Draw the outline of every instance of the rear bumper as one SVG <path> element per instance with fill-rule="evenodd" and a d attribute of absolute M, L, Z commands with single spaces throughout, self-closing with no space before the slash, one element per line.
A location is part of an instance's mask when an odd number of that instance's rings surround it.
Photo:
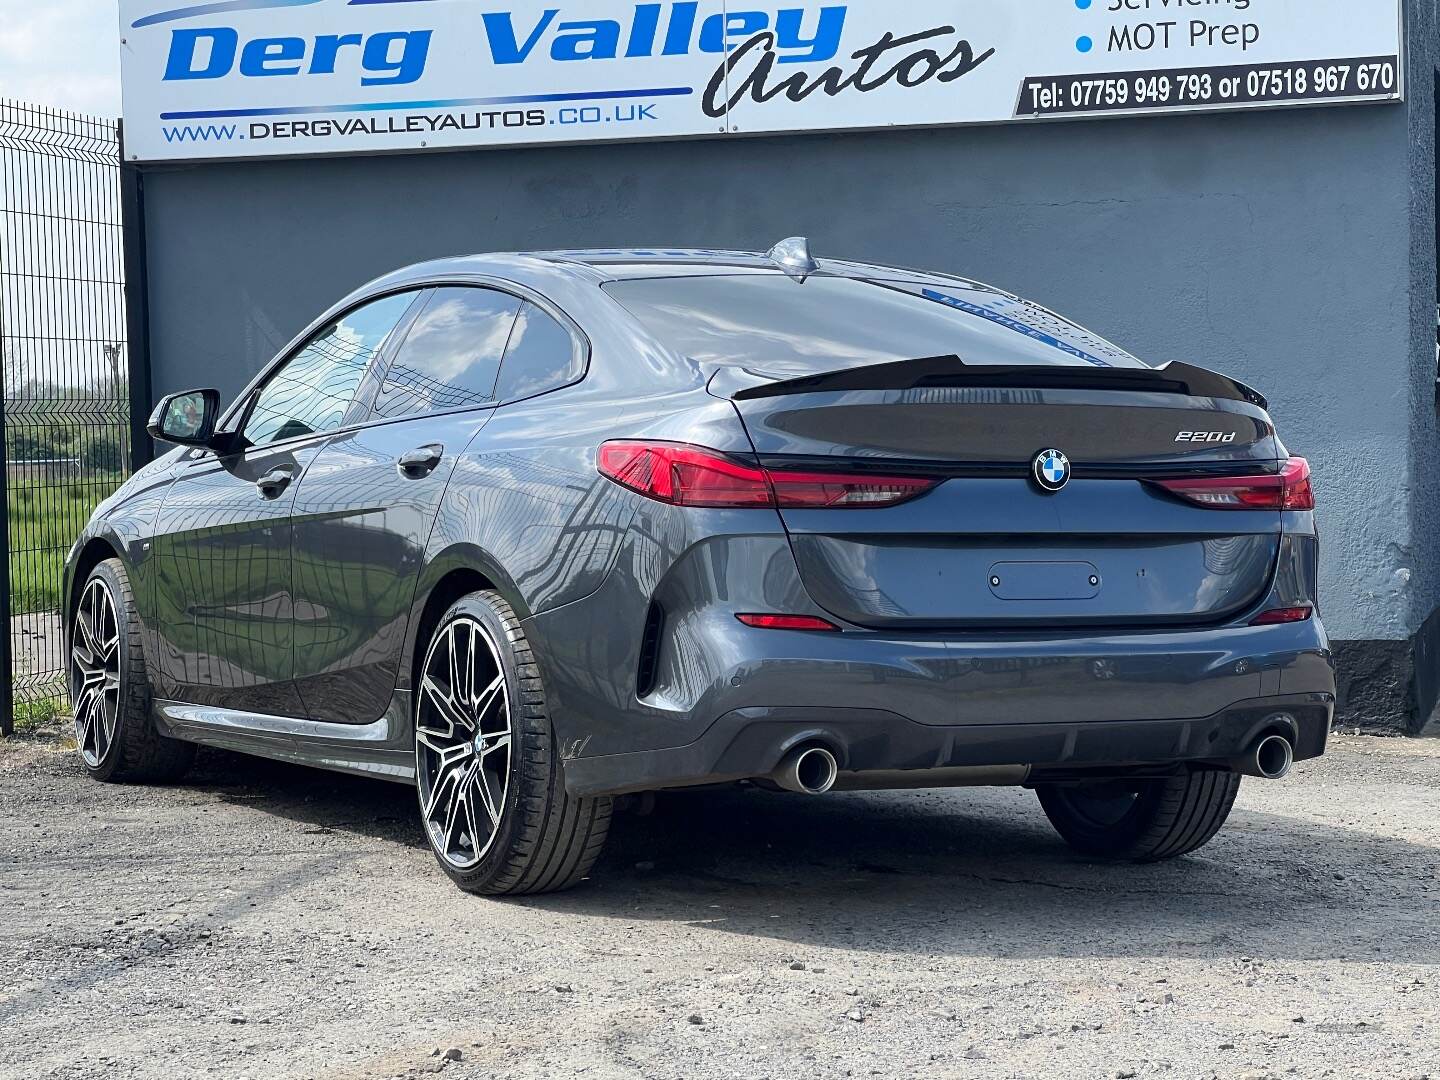
<path fill-rule="evenodd" d="M 917 723 L 899 715 L 876 710 L 819 708 L 750 708 L 721 716 L 694 744 L 670 749 L 567 761 L 567 787 L 577 794 L 613 794 L 727 782 L 768 775 L 791 748 L 822 741 L 837 754 L 842 772 L 893 771 L 1016 765 L 1030 766 L 1030 783 L 1130 772 L 1163 771 L 1184 764 L 1222 764 L 1238 756 L 1266 730 L 1285 730 L 1293 740 L 1296 761 L 1319 757 L 1324 751 L 1333 716 L 1334 694 L 1318 693 L 1241 701 L 1218 714 L 1200 719 L 936 726 Z"/>
<path fill-rule="evenodd" d="M 753 518 L 735 511 L 704 521 L 708 538 L 689 545 L 682 536 L 664 557 L 642 544 L 590 598 L 527 618 L 526 631 L 546 681 L 548 703 L 571 791 L 610 794 L 767 776 L 790 747 L 807 738 L 830 743 L 848 772 L 998 765 L 1029 767 L 1035 776 L 1068 768 L 1173 767 L 1180 762 L 1220 762 L 1244 751 L 1248 733 L 1274 711 L 1291 713 L 1298 758 L 1320 754 L 1333 711 L 1335 683 L 1328 640 L 1319 618 L 1291 624 L 1135 632 L 1112 630 L 936 634 L 849 630 L 839 634 L 750 629 L 735 620 L 737 611 L 821 614 L 799 581 L 786 537 L 733 531 Z M 1313 542 L 1303 537 L 1305 557 L 1286 556 L 1264 608 L 1313 603 Z M 670 537 L 681 524 L 667 519 L 634 531 L 640 536 Z M 647 607 L 663 614 L 660 633 L 647 632 Z M 648 662 L 643 645 L 648 639 L 661 644 Z"/>
<path fill-rule="evenodd" d="M 652 707 L 631 735 L 647 734 L 648 747 L 631 752 L 575 757 L 565 763 L 567 784 L 576 794 L 623 793 L 767 776 L 796 745 L 820 741 L 834 750 L 844 772 L 990 766 L 1028 766 L 1032 783 L 1082 773 L 1173 768 L 1182 763 L 1222 764 L 1240 755 L 1267 728 L 1289 731 L 1298 761 L 1323 754 L 1334 711 L 1334 673 L 1322 625 L 1313 620 L 1288 626 L 1230 628 L 1199 633 L 1069 638 L 1039 642 L 905 642 L 865 637 L 756 631 L 715 639 L 706 659 L 721 665 L 694 709 L 669 715 L 672 734 L 693 731 L 691 739 L 661 742 Z"/>

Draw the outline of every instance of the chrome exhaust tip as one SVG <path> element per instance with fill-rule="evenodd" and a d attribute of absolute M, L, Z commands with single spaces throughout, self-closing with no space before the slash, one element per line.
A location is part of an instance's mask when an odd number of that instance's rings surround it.
<path fill-rule="evenodd" d="M 818 795 L 830 791 L 838 777 L 838 761 L 831 751 L 822 746 L 811 745 L 791 751 L 771 775 L 773 782 L 784 790 L 805 794 Z"/>
<path fill-rule="evenodd" d="M 1236 764 L 1236 770 L 1245 775 L 1272 780 L 1284 779 L 1290 772 L 1294 761 L 1294 750 L 1290 739 L 1283 735 L 1273 733 L 1260 738 Z"/>

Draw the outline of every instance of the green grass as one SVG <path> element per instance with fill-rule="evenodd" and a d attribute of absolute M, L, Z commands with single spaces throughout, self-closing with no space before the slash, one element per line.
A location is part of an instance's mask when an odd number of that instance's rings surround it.
<path fill-rule="evenodd" d="M 12 486 L 8 492 L 8 527 L 10 550 L 11 615 L 60 610 L 63 559 L 84 526 L 95 506 L 117 488 L 124 478 L 121 473 L 97 475 L 44 487 Z"/>
<path fill-rule="evenodd" d="M 46 697 L 35 700 L 16 702 L 13 714 L 15 734 L 19 735 L 28 734 L 49 726 L 68 714 L 68 705 L 61 698 Z"/>

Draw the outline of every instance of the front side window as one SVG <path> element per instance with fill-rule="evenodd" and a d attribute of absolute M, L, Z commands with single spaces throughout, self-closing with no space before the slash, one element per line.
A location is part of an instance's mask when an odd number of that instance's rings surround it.
<path fill-rule="evenodd" d="M 341 425 L 356 396 L 364 374 L 414 300 L 415 292 L 392 295 L 354 309 L 315 337 L 279 369 L 260 390 L 245 425 L 243 436 L 250 445 L 261 445 L 331 430 Z"/>
<path fill-rule="evenodd" d="M 511 402 L 535 396 L 576 382 L 584 374 L 584 353 L 568 329 L 533 303 L 526 302 L 521 309 L 509 341 L 496 392 L 497 400 Z"/>
<path fill-rule="evenodd" d="M 388 371 L 374 409 L 375 415 L 387 418 L 460 409 L 494 402 L 496 378 L 522 302 L 517 298 L 488 288 L 468 287 L 437 288 L 415 320 Z"/>

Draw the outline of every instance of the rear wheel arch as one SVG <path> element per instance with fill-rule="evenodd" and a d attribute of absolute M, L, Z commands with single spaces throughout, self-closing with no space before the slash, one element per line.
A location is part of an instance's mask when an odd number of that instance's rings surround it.
<path fill-rule="evenodd" d="M 444 614 L 459 599 L 473 592 L 490 591 L 499 593 L 522 620 L 529 615 L 528 607 L 521 601 L 515 583 L 488 556 L 476 549 L 465 547 L 451 550 L 432 560 L 417 591 L 406 646 L 410 662 L 408 671 L 411 690 L 418 684 L 418 673 L 431 637 Z"/>

